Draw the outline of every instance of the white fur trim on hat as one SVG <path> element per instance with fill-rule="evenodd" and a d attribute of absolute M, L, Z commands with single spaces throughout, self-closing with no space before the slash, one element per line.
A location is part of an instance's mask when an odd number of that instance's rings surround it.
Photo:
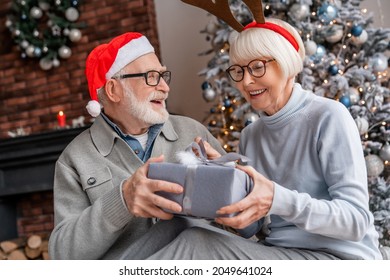
<path fill-rule="evenodd" d="M 136 39 L 133 39 L 125 45 L 119 49 L 115 60 L 106 74 L 106 79 L 109 79 L 116 73 L 128 64 L 143 55 L 155 52 L 153 47 L 145 36 L 143 36 Z"/>

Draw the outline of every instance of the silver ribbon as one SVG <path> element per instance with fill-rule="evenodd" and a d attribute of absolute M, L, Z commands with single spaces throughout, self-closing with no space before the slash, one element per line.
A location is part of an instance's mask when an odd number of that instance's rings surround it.
<path fill-rule="evenodd" d="M 213 165 L 230 166 L 234 167 L 234 162 L 238 161 L 240 165 L 247 165 L 250 159 L 240 154 L 234 152 L 230 152 L 216 159 L 211 160 L 207 159 L 207 155 L 206 150 L 204 146 L 203 139 L 202 139 L 198 142 L 200 143 L 192 142 L 186 149 L 186 151 L 189 152 L 195 153 L 200 162 L 200 164 L 209 165 Z"/>
<path fill-rule="evenodd" d="M 195 187 L 195 177 L 196 173 L 197 165 L 188 165 L 186 170 L 185 183 L 186 188 L 182 203 L 183 207 L 183 212 L 188 215 L 191 215 L 192 205 L 191 197 L 192 197 Z"/>

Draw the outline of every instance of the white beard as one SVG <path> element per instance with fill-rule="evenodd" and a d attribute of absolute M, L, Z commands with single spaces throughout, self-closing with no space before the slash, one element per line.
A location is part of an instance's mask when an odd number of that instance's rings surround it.
<path fill-rule="evenodd" d="M 152 92 L 147 100 L 143 101 L 139 101 L 131 89 L 127 87 L 124 87 L 126 96 L 128 97 L 127 107 L 130 114 L 134 117 L 150 125 L 159 124 L 166 122 L 169 116 L 168 110 L 167 112 L 166 107 L 165 100 L 163 103 L 163 108 L 156 110 L 152 108 L 151 104 L 151 100 L 158 99 L 162 98 L 165 94 L 158 92 Z"/>

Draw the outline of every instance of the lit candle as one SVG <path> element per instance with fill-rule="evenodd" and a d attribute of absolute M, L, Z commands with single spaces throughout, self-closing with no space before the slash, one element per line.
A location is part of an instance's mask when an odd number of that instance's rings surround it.
<path fill-rule="evenodd" d="M 59 113 L 57 115 L 58 126 L 61 127 L 65 127 L 66 123 L 66 116 L 63 111 L 59 111 Z"/>

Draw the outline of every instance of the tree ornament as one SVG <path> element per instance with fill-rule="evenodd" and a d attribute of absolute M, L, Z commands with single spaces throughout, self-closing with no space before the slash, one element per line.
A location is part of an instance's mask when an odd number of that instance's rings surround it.
<path fill-rule="evenodd" d="M 368 33 L 364 30 L 363 30 L 360 36 L 356 36 L 352 37 L 352 41 L 355 45 L 359 45 L 358 46 L 363 44 L 367 41 L 368 37 Z"/>
<path fill-rule="evenodd" d="M 42 70 L 49 70 L 51 69 L 53 65 L 51 60 L 45 57 L 45 58 L 40 59 L 39 64 Z"/>
<path fill-rule="evenodd" d="M 58 53 L 58 54 L 61 58 L 66 59 L 70 57 L 72 53 L 71 49 L 70 48 L 66 46 L 63 46 L 59 48 Z"/>
<path fill-rule="evenodd" d="M 316 62 L 322 61 L 320 60 L 325 56 L 326 52 L 326 50 L 324 46 L 322 45 L 317 45 L 317 48 L 315 54 L 311 56 L 311 59 Z"/>
<path fill-rule="evenodd" d="M 223 103 L 226 108 L 230 108 L 232 105 L 232 103 L 230 99 L 226 97 L 227 98 L 225 98 Z"/>
<path fill-rule="evenodd" d="M 317 13 L 319 18 L 323 23 L 328 24 L 337 17 L 337 15 L 338 11 L 336 7 L 330 4 L 326 3 L 324 3 L 324 4 L 320 6 Z"/>
<path fill-rule="evenodd" d="M 379 156 L 374 154 L 370 154 L 365 157 L 367 171 L 367 175 L 370 177 L 376 177 L 380 175 L 384 170 L 384 164 L 382 160 Z"/>
<path fill-rule="evenodd" d="M 209 82 L 206 81 L 202 83 L 202 90 L 203 98 L 208 102 L 209 102 L 213 101 L 216 97 L 216 93 Z"/>
<path fill-rule="evenodd" d="M 245 114 L 243 120 L 243 124 L 244 126 L 248 126 L 250 124 L 254 122 L 258 119 L 259 119 L 259 118 L 258 114 L 257 114 L 253 112 L 249 112 Z"/>
<path fill-rule="evenodd" d="M 30 11 L 30 16 L 35 19 L 40 19 L 42 17 L 43 13 L 41 9 L 37 7 L 33 7 Z"/>
<path fill-rule="evenodd" d="M 53 66 L 55 67 L 59 67 L 60 63 L 60 61 L 56 58 L 54 58 L 52 62 Z"/>
<path fill-rule="evenodd" d="M 334 65 L 329 66 L 328 71 L 330 74 L 334 76 L 338 74 L 339 69 L 337 65 L 336 64 L 332 64 Z"/>
<path fill-rule="evenodd" d="M 325 38 L 326 41 L 330 43 L 335 43 L 339 42 L 342 38 L 344 34 L 343 29 L 343 27 L 339 25 L 333 25 L 328 29 L 327 34 Z"/>
<path fill-rule="evenodd" d="M 214 21 L 210 21 L 207 25 L 206 28 L 206 32 L 209 34 L 213 34 L 218 30 L 218 26 L 216 22 L 213 20 Z"/>
<path fill-rule="evenodd" d="M 369 64 L 372 68 L 375 71 L 380 72 L 385 71 L 388 67 L 388 58 L 382 53 L 375 53 L 369 60 Z"/>
<path fill-rule="evenodd" d="M 308 40 L 304 42 L 304 45 L 306 53 L 309 56 L 311 56 L 315 54 L 317 50 L 317 45 L 314 41 L 310 40 Z"/>
<path fill-rule="evenodd" d="M 348 94 L 350 98 L 351 104 L 353 105 L 357 104 L 360 100 L 360 95 L 359 91 L 355 88 L 353 87 L 349 87 L 348 92 Z"/>
<path fill-rule="evenodd" d="M 79 13 L 77 9 L 73 7 L 68 8 L 65 12 L 65 15 L 66 19 L 67 19 L 72 22 L 76 21 L 79 17 Z"/>
<path fill-rule="evenodd" d="M 75 0 L 71 1 L 51 0 L 12 0 L 11 11 L 7 16 L 6 26 L 12 35 L 13 42 L 18 46 L 22 53 L 21 57 L 26 58 L 37 59 L 41 69 L 46 70 L 52 69 L 56 65 L 60 65 L 59 61 L 55 63 L 54 62 L 57 57 L 65 59 L 69 58 L 72 53 L 69 45 L 80 40 L 82 36 L 80 29 L 84 25 L 74 23 L 79 17 L 79 13 L 78 9 L 79 1 Z M 63 34 L 63 30 L 68 30 L 68 34 Z"/>
<path fill-rule="evenodd" d="M 40 8 L 44 11 L 48 11 L 50 9 L 50 5 L 49 3 L 44 1 L 45 0 L 39 0 L 38 3 L 39 8 Z"/>
<path fill-rule="evenodd" d="M 360 136 L 361 135 L 365 135 L 368 132 L 369 124 L 366 118 L 361 117 L 357 117 L 355 120 L 355 122 L 359 131 Z"/>
<path fill-rule="evenodd" d="M 289 12 L 289 16 L 298 21 L 301 21 L 307 18 L 310 14 L 310 7 L 306 4 L 302 4 L 296 3 L 292 5 Z"/>
<path fill-rule="evenodd" d="M 349 96 L 348 95 L 344 95 L 339 98 L 339 102 L 341 102 L 343 104 L 348 108 L 351 106 L 351 101 Z"/>
<path fill-rule="evenodd" d="M 80 41 L 80 40 L 82 36 L 81 31 L 78 29 L 75 28 L 70 30 L 68 35 L 70 40 L 73 42 L 77 42 Z"/>
<path fill-rule="evenodd" d="M 34 55 L 35 47 L 31 45 L 29 45 L 26 49 L 26 53 L 28 57 L 34 57 Z"/>
<path fill-rule="evenodd" d="M 382 160 L 386 161 L 390 161 L 390 147 L 389 143 L 386 142 L 381 149 L 379 153 L 379 157 L 380 156 Z"/>
<path fill-rule="evenodd" d="M 351 30 L 351 34 L 356 37 L 358 37 L 362 34 L 363 30 L 362 26 L 358 25 L 353 25 L 352 29 Z"/>

